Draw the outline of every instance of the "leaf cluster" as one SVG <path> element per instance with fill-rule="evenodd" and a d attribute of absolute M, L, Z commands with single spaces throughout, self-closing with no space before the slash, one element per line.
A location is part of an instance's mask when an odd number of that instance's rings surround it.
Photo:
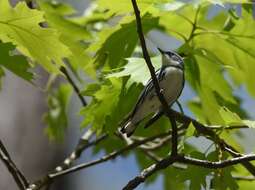
<path fill-rule="evenodd" d="M 0 51 L 1 55 L 0 68 L 0 77 L 4 77 L 4 70 L 9 70 L 18 76 L 32 83 L 35 76 L 34 67 L 42 67 L 49 73 L 48 92 L 48 104 L 49 110 L 44 117 L 49 127 L 45 130 L 51 139 L 63 139 L 65 130 L 68 125 L 66 111 L 72 90 L 70 84 L 59 84 L 59 78 L 63 76 L 59 68 L 66 67 L 73 78 L 83 87 L 81 94 L 90 100 L 88 106 L 81 108 L 80 113 L 84 118 L 81 127 L 90 127 L 98 135 L 106 133 L 110 135 L 107 142 L 95 148 L 95 152 L 102 150 L 109 152 L 121 147 L 123 141 L 114 135 L 119 124 L 132 109 L 143 87 L 151 76 L 142 57 L 136 29 L 136 23 L 131 2 L 127 0 L 95 0 L 83 15 L 77 16 L 75 9 L 66 4 L 40 0 L 37 2 L 38 10 L 31 9 L 23 2 L 18 3 L 15 7 L 11 6 L 7 0 L 0 0 Z M 188 3 L 180 1 L 152 0 L 139 0 L 138 5 L 141 10 L 141 20 L 148 45 L 153 40 L 149 34 L 152 30 L 160 32 L 179 41 L 181 45 L 174 50 L 184 56 L 186 85 L 195 95 L 186 102 L 181 102 L 185 109 L 198 119 L 201 123 L 214 128 L 220 137 L 237 146 L 239 151 L 245 149 L 239 143 L 241 131 L 238 126 L 245 125 L 254 129 L 254 124 L 246 110 L 242 105 L 243 99 L 235 90 L 242 88 L 248 96 L 255 97 L 255 52 L 255 24 L 252 12 L 252 5 L 247 1 L 228 0 L 230 1 L 216 0 L 192 1 Z M 195 166 L 188 166 L 184 169 L 170 168 L 163 171 L 165 189 L 204 189 L 208 188 L 223 189 L 252 188 L 254 184 L 234 180 L 234 174 L 246 174 L 243 168 L 236 166 L 227 169 L 213 170 L 199 168 Z M 209 145 L 206 150 L 201 149 L 198 142 L 201 138 L 198 133 L 194 138 L 194 129 L 191 123 L 189 128 L 179 140 L 181 145 L 178 150 L 197 158 L 217 161 L 228 155 L 220 157 L 221 153 L 216 144 Z M 147 130 L 143 129 L 143 122 L 135 134 L 140 138 L 144 138 L 160 132 L 166 132 L 170 129 L 167 119 L 163 117 Z M 141 151 L 137 149 L 134 153 L 140 167 L 144 168 L 153 162 Z M 160 68 L 161 58 L 153 49 L 160 44 L 155 43 L 150 46 L 152 61 L 155 67 Z M 171 151 L 168 145 L 158 148 L 154 152 L 157 157 L 164 157 Z M 84 79 L 85 75 L 89 80 Z M 172 48 L 171 43 L 168 48 Z"/>

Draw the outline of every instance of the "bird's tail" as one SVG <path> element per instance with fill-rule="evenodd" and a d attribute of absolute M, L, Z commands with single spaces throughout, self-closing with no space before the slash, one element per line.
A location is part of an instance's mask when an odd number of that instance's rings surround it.
<path fill-rule="evenodd" d="M 122 133 L 127 135 L 127 137 L 131 136 L 134 132 L 136 128 L 137 125 L 132 122 L 132 118 L 128 118 L 128 119 L 124 121 L 121 125 L 122 126 L 120 130 Z"/>

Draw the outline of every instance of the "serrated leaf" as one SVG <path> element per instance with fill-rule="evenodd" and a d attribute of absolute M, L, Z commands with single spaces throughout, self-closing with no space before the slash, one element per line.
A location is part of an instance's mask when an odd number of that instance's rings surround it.
<path fill-rule="evenodd" d="M 1 57 L 0 64 L 0 68 L 2 68 L 2 67 L 12 72 L 25 80 L 30 81 L 33 79 L 33 73 L 28 70 L 31 69 L 31 67 L 24 56 L 20 55 L 11 55 L 11 51 L 14 51 L 15 47 L 12 44 L 8 43 L 1 43 L 0 41 L 0 51 Z"/>
<path fill-rule="evenodd" d="M 94 83 L 87 85 L 85 89 L 86 90 L 84 90 L 80 93 L 85 96 L 94 96 L 95 93 L 99 90 L 100 90 L 101 87 L 100 84 Z"/>
<path fill-rule="evenodd" d="M 72 91 L 72 87 L 68 84 L 61 84 L 57 90 L 53 90 L 52 95 L 51 93 L 48 97 L 48 104 L 49 110 L 44 116 L 44 120 L 47 124 L 48 126 L 45 130 L 45 131 L 51 140 L 53 140 L 62 141 L 64 137 L 65 131 L 68 126 L 67 113 L 67 108 L 71 95 Z"/>
<path fill-rule="evenodd" d="M 96 52 L 93 62 L 97 64 L 98 67 L 101 67 L 107 64 L 108 68 L 113 69 L 111 68 L 121 67 L 124 63 L 124 58 L 131 57 L 132 54 L 138 41 L 138 37 L 136 29 L 136 20 L 132 17 L 127 16 L 123 18 L 117 26 L 113 27 L 107 27 L 98 34 L 98 41 L 94 43 L 89 47 L 88 51 Z M 143 30 L 144 28 L 144 35 L 150 30 L 154 28 L 160 28 L 159 21 L 159 17 L 154 17 L 148 14 L 147 14 L 142 17 Z"/>
<path fill-rule="evenodd" d="M 255 69 L 254 64 L 255 60 L 254 47 L 254 38 L 255 34 L 253 29 L 254 27 L 254 21 L 251 13 L 248 13 L 244 8 L 242 12 L 242 17 L 236 18 L 232 17 L 232 21 L 234 25 L 231 30 L 222 32 L 220 27 L 218 27 L 218 30 L 212 30 L 207 26 L 203 34 L 195 37 L 194 41 L 197 47 L 205 48 L 207 51 L 211 52 L 220 60 L 222 64 L 226 65 L 227 70 L 236 85 L 245 84 L 250 94 L 253 95 L 255 94 L 254 87 L 254 82 L 255 80 L 254 75 L 251 71 Z M 226 15 L 225 17 L 226 21 L 229 17 Z M 214 43 L 217 41 L 219 43 Z M 224 29 L 224 26 L 221 28 Z"/>
<path fill-rule="evenodd" d="M 142 83 L 144 86 L 150 78 L 150 74 L 148 68 L 144 59 L 142 58 L 127 58 L 126 60 L 128 61 L 126 65 L 124 66 L 123 70 L 119 72 L 115 72 L 107 75 L 106 77 L 108 78 L 115 77 L 120 78 L 118 77 L 130 76 L 130 79 L 129 79 L 131 83 L 135 82 L 138 83 Z M 159 57 L 152 57 L 151 60 L 155 68 L 155 70 L 159 69 L 161 66 L 161 57 L 157 56 Z"/>
<path fill-rule="evenodd" d="M 122 82 L 118 80 L 114 79 L 110 80 L 105 82 L 106 83 L 101 84 L 100 89 L 96 90 L 96 92 L 92 95 L 93 99 L 91 103 L 87 106 L 81 110 L 81 115 L 85 116 L 85 118 L 83 122 L 82 123 L 82 127 L 86 127 L 88 124 L 92 124 L 92 129 L 98 133 L 96 134 L 99 134 L 103 132 L 103 130 L 107 131 L 110 129 L 104 129 L 107 117 L 110 116 L 113 111 L 119 100 L 120 91 L 122 86 Z"/>
<path fill-rule="evenodd" d="M 90 56 L 86 52 L 87 46 L 84 45 L 84 41 L 88 40 L 92 37 L 84 26 L 76 23 L 71 20 L 67 15 L 69 15 L 73 12 L 67 11 L 69 10 L 64 11 L 67 6 L 67 5 L 62 3 L 58 3 L 57 5 L 53 2 L 39 2 L 40 8 L 45 12 L 45 16 L 50 27 L 57 29 L 60 35 L 60 41 L 67 46 L 68 46 L 71 53 L 70 55 L 66 57 L 69 61 L 70 65 L 72 66 L 73 70 L 77 71 L 79 69 L 83 69 L 90 77 L 95 78 L 96 72 L 94 66 L 90 61 L 91 60 Z M 55 10 L 62 7 L 64 10 Z"/>
<path fill-rule="evenodd" d="M 32 10 L 27 7 L 25 2 L 19 2 L 13 9 L 9 4 L 8 0 L 0 0 L 0 25 L 1 29 L 0 34 L 0 39 L 4 42 L 10 42 L 17 46 L 18 50 L 28 57 L 42 65 L 48 71 L 57 73 L 59 66 L 63 65 L 62 60 L 63 58 L 69 56 L 70 52 L 66 46 L 59 41 L 59 34 L 53 29 L 47 28 L 41 28 L 38 24 L 45 21 L 43 17 L 43 12 L 36 10 Z"/>

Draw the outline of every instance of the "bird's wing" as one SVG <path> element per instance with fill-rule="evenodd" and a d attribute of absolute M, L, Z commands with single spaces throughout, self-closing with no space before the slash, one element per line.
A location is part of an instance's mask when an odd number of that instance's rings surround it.
<path fill-rule="evenodd" d="M 154 80 L 150 79 L 149 80 L 141 93 L 135 106 L 133 110 L 129 116 L 132 117 L 133 117 L 133 116 L 136 112 L 138 108 L 143 102 L 144 101 L 147 94 L 154 88 L 153 81 Z M 163 79 L 164 74 L 163 69 L 158 69 L 155 74 L 156 74 L 156 76 L 159 82 Z"/>

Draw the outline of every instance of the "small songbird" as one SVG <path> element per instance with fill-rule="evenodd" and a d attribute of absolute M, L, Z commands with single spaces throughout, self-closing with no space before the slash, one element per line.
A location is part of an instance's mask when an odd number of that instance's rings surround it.
<path fill-rule="evenodd" d="M 162 55 L 162 67 L 156 71 L 156 76 L 159 82 L 160 88 L 166 100 L 170 107 L 177 100 L 181 93 L 183 89 L 185 80 L 184 77 L 184 65 L 183 58 L 175 52 L 171 51 L 164 51 L 159 48 L 158 49 Z M 150 79 L 147 83 L 140 95 L 136 104 L 134 108 L 131 112 L 121 124 L 121 132 L 127 135 L 128 137 L 132 135 L 138 125 L 144 118 L 150 114 L 156 114 L 162 112 L 162 106 L 156 94 L 152 79 Z"/>

